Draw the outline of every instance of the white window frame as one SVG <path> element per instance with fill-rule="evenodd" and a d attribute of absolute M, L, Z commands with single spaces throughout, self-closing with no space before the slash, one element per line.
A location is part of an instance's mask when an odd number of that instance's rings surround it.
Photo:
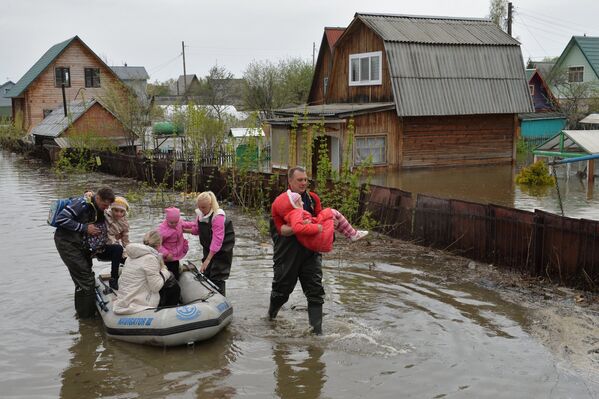
<path fill-rule="evenodd" d="M 580 83 L 584 82 L 584 65 L 571 65 L 569 66 L 568 67 L 568 82 L 571 83 Z M 581 75 L 581 79 L 580 81 L 576 81 L 570 80 L 570 75 L 572 68 L 582 68 Z"/>
<path fill-rule="evenodd" d="M 373 161 L 372 165 L 375 166 L 388 165 L 388 135 L 384 133 L 379 134 L 359 136 L 355 136 L 354 151 L 353 150 L 354 156 L 353 162 L 354 166 L 358 166 L 362 163 L 357 159 L 358 145 L 358 140 L 379 139 L 384 139 L 384 150 L 382 154 L 384 158 L 383 162 L 375 162 Z"/>
<path fill-rule="evenodd" d="M 529 91 L 531 96 L 534 96 L 535 94 L 535 88 L 534 84 L 529 84 Z"/>
<path fill-rule="evenodd" d="M 359 86 L 378 85 L 382 85 L 382 51 L 378 51 L 376 52 L 362 53 L 354 54 L 350 54 L 349 58 L 348 69 L 349 73 L 348 74 L 349 86 Z M 378 79 L 372 79 L 372 70 L 369 71 L 369 80 L 361 80 L 362 71 L 361 70 L 361 60 L 365 58 L 369 58 L 369 69 L 372 64 L 370 59 L 374 57 L 379 57 L 378 72 Z M 352 81 L 352 60 L 358 59 L 358 76 L 360 80 L 356 81 Z"/>

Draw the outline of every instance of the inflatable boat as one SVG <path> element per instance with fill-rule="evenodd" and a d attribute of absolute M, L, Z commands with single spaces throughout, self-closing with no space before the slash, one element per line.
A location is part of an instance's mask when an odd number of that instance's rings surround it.
<path fill-rule="evenodd" d="M 233 308 L 226 298 L 220 294 L 214 285 L 192 265 L 186 270 L 180 274 L 179 284 L 181 289 L 182 304 L 178 306 L 159 308 L 149 308 L 143 311 L 132 314 L 122 315 L 115 314 L 112 310 L 113 302 L 118 295 L 118 291 L 111 290 L 107 282 L 106 276 L 110 274 L 109 269 L 100 273 L 96 280 L 96 306 L 105 326 L 107 335 L 113 338 L 128 342 L 158 346 L 172 346 L 188 344 L 213 337 L 230 323 L 233 315 Z"/>

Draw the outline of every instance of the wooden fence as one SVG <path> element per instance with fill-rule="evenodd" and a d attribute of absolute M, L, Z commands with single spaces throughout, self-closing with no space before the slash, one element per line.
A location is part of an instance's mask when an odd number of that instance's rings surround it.
<path fill-rule="evenodd" d="M 389 236 L 448 251 L 475 260 L 490 263 L 498 267 L 514 270 L 532 276 L 544 277 L 555 283 L 597 291 L 599 284 L 599 221 L 567 218 L 538 210 L 531 212 L 494 205 L 438 198 L 420 194 L 416 195 L 397 189 L 371 185 L 369 193 L 363 193 L 360 199 L 360 212 L 370 211 L 378 225 L 377 230 Z M 133 156 L 106 153 L 100 154 L 102 161 L 101 170 L 108 173 L 156 182 L 173 182 L 185 177 L 191 180 L 189 163 L 181 162 L 181 166 L 173 168 L 171 161 L 158 159 L 153 161 Z M 211 190 L 220 198 L 233 198 L 229 183 L 233 178 L 231 170 L 210 166 L 203 166 L 195 169 L 196 183 L 201 190 Z M 261 190 L 270 202 L 287 187 L 286 176 L 279 174 L 273 178 L 271 174 L 254 172 L 246 178 L 251 180 L 250 188 Z"/>

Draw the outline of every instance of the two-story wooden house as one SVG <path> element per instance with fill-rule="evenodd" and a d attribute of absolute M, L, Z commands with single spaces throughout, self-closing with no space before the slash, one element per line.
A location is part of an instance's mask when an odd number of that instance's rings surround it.
<path fill-rule="evenodd" d="M 273 166 L 283 168 L 310 158 L 306 156 L 305 135 L 311 134 L 300 127 L 296 129 L 296 137 L 290 138 L 294 116 L 300 121 L 324 122 L 327 143 L 333 167 L 341 165 L 344 154 L 349 154 L 351 164 L 357 165 L 369 158 L 375 166 L 386 168 L 401 168 L 508 163 L 514 160 L 519 113 L 533 111 L 519 43 L 487 19 L 371 14 L 358 13 L 334 44 L 331 73 L 327 80 L 316 78 L 307 106 L 276 110 L 277 119 L 270 120 L 271 156 Z M 353 147 L 348 149 L 348 133 L 353 130 Z M 322 76 L 319 65 L 314 76 Z"/>
<path fill-rule="evenodd" d="M 57 107 L 63 104 L 62 86 L 64 85 L 66 103 L 101 97 L 107 87 L 118 87 L 122 82 L 113 70 L 92 51 L 77 35 L 53 46 L 31 67 L 9 92 L 12 102 L 13 119 L 19 112 L 22 116 L 24 130 L 28 132 L 37 125 Z"/>

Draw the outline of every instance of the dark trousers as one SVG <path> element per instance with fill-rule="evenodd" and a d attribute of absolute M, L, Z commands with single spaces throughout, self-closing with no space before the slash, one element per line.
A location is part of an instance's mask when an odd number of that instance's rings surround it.
<path fill-rule="evenodd" d="M 167 268 L 174 276 L 177 281 L 179 280 L 179 269 L 180 265 L 178 260 L 176 261 L 172 261 L 164 262 Z"/>
<path fill-rule="evenodd" d="M 105 246 L 102 252 L 97 253 L 97 259 L 103 261 L 111 261 L 111 278 L 118 280 L 119 274 L 119 267 L 122 261 L 123 249 L 122 245 L 116 244 L 111 244 Z"/>
<path fill-rule="evenodd" d="M 180 286 L 176 283 L 166 288 L 166 282 L 164 287 L 159 291 L 160 297 L 159 307 L 172 306 L 178 305 L 180 296 Z"/>

